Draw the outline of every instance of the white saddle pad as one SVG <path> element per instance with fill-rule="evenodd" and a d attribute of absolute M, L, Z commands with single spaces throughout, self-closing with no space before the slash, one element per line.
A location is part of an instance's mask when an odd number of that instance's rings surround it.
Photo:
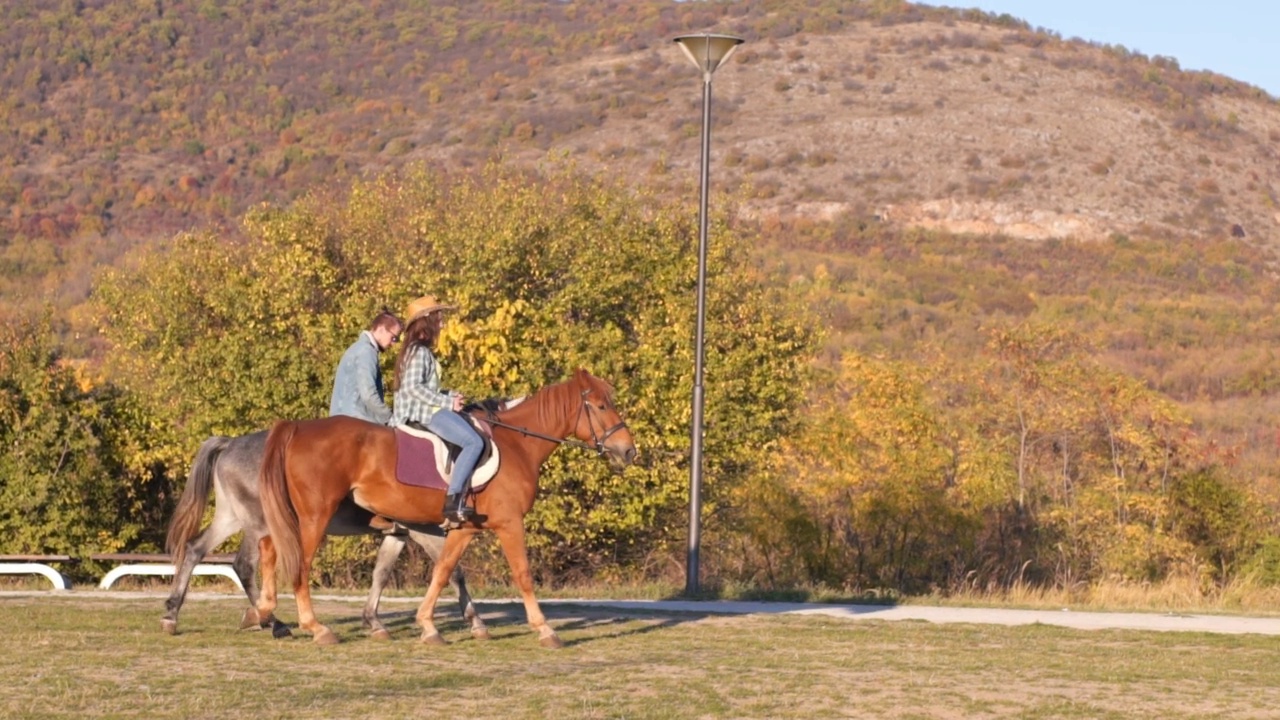
<path fill-rule="evenodd" d="M 452 465 L 448 457 L 449 449 L 445 442 L 436 434 L 406 425 L 401 425 L 397 428 L 410 435 L 428 440 L 432 443 L 435 450 L 434 454 L 439 474 L 448 481 L 451 477 Z M 500 460 L 498 448 L 490 439 L 481 435 L 489 452 L 487 459 L 482 451 L 481 458 L 474 471 L 471 482 L 472 491 L 478 490 L 495 476 Z"/>

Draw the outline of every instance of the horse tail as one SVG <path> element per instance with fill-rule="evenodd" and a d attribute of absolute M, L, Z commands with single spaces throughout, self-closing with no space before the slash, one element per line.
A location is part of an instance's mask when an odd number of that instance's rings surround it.
<path fill-rule="evenodd" d="M 185 487 L 176 507 L 166 535 L 166 550 L 172 556 L 175 567 L 181 567 L 185 557 L 187 544 L 198 532 L 209 501 L 217 459 L 233 439 L 223 436 L 212 436 L 202 443 L 195 458 Z"/>
<path fill-rule="evenodd" d="M 301 545 L 299 520 L 288 491 L 285 463 L 287 448 L 296 431 L 297 423 L 288 421 L 280 421 L 273 426 L 267 439 L 260 476 L 261 503 L 277 556 L 278 575 L 286 581 L 291 588 L 296 587 L 300 579 L 301 569 Z"/>

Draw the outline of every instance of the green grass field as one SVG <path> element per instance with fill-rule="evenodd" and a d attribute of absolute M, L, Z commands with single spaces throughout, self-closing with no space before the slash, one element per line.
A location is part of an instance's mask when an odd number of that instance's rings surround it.
<path fill-rule="evenodd" d="M 182 634 L 167 637 L 158 629 L 163 599 L 49 596 L 0 597 L 0 620 L 6 625 L 0 671 L 8 686 L 0 701 L 0 718 L 401 718 L 446 715 L 475 718 L 1272 718 L 1280 707 L 1280 641 L 1269 637 L 1115 631 L 1081 632 L 1041 626 L 1006 627 L 846 621 L 832 618 L 639 614 L 561 606 L 547 607 L 548 616 L 568 646 L 559 652 L 539 648 L 516 604 L 483 611 L 495 637 L 488 643 L 470 639 L 450 604 L 441 606 L 440 627 L 452 644 L 444 649 L 421 646 L 412 623 L 412 605 L 396 602 L 384 606 L 395 640 L 376 642 L 361 634 L 358 602 L 320 601 L 316 611 L 343 641 L 336 647 L 316 647 L 307 637 L 275 641 L 267 633 L 236 630 L 243 600 L 191 600 L 182 614 Z M 284 620 L 295 618 L 291 600 L 281 603 Z"/>

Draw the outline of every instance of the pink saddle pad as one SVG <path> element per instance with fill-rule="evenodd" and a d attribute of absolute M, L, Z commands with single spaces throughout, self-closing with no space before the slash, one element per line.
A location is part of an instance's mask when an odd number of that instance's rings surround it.
<path fill-rule="evenodd" d="M 396 470 L 397 480 L 403 484 L 430 489 L 447 490 L 448 486 L 446 481 L 438 472 L 434 445 L 430 441 L 408 434 L 397 428 L 395 432 L 397 453 Z"/>

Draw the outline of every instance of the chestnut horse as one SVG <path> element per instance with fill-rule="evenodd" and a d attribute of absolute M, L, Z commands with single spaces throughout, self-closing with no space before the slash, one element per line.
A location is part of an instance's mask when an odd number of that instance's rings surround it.
<path fill-rule="evenodd" d="M 274 634 L 288 634 L 288 628 L 269 617 L 260 618 L 257 614 L 259 595 L 256 577 L 258 571 L 260 539 L 269 533 L 260 500 L 259 479 L 269 431 L 264 430 L 236 437 L 213 436 L 200 446 L 170 524 L 166 544 L 177 568 L 161 625 L 168 634 L 177 634 L 179 617 L 194 569 L 204 556 L 238 531 L 243 534 L 233 565 L 250 603 L 240 624 L 241 629 L 270 626 Z M 325 532 L 329 535 L 385 534 L 377 554 L 370 592 L 362 614 L 363 625 L 376 638 L 387 640 L 390 636 L 377 614 L 382 591 L 393 576 L 394 565 L 406 543 L 403 534 L 418 543 L 436 563 L 444 547 L 444 533 L 438 526 L 400 527 L 388 534 L 374 524 L 375 515 L 354 505 L 349 498 L 344 500 Z M 458 594 L 459 609 L 475 637 L 487 640 L 488 632 L 469 595 L 461 568 L 457 568 L 450 582 Z M 212 489 L 215 511 L 209 526 L 200 531 Z"/>
<path fill-rule="evenodd" d="M 260 617 L 270 617 L 276 606 L 275 570 L 278 562 L 281 577 L 293 585 L 301 629 L 312 633 L 315 643 L 336 644 L 338 638 L 315 618 L 309 591 L 311 562 L 325 534 L 325 529 L 345 497 L 351 496 L 356 504 L 377 515 L 412 524 L 443 524 L 444 491 L 404 485 L 395 478 L 396 452 L 394 430 L 352 418 L 336 416 L 318 420 L 277 422 L 270 432 L 261 472 L 261 501 L 271 535 L 261 542 L 260 560 L 264 585 L 258 608 Z M 546 387 L 487 416 L 500 457 L 497 473 L 474 498 L 476 514 L 470 522 L 449 532 L 417 616 L 423 643 L 445 644 L 433 622 L 435 603 L 468 544 L 481 529 L 496 532 L 525 606 L 528 622 L 545 647 L 562 647 L 562 642 L 547 623 L 534 595 L 526 548 L 524 518 L 533 505 L 542 464 L 560 444 L 580 444 L 606 456 L 618 471 L 633 461 L 637 453 L 631 434 L 613 404 L 613 388 L 581 368 L 570 380 Z"/>

